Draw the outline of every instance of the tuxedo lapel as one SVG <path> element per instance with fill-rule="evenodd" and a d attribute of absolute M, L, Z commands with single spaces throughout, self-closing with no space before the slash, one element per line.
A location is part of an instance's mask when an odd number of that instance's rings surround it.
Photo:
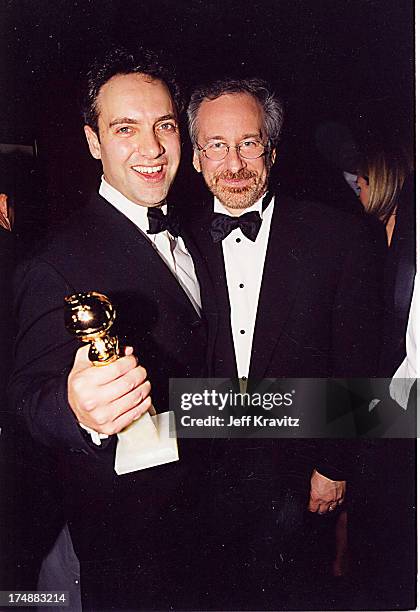
<path fill-rule="evenodd" d="M 197 314 L 189 298 L 175 276 L 154 247 L 150 240 L 135 225 L 113 206 L 95 193 L 90 205 L 93 210 L 93 219 L 101 223 L 96 229 L 101 235 L 105 250 L 115 263 L 115 266 L 121 265 L 121 274 L 130 275 L 136 274 L 136 270 L 141 270 L 141 276 L 148 284 L 151 291 L 154 287 L 157 292 L 165 291 L 171 298 L 197 318 Z"/>
<path fill-rule="evenodd" d="M 209 368 L 206 375 L 212 377 L 214 373 L 212 366 L 217 334 L 218 322 L 219 318 L 213 281 L 211 277 L 206 263 L 200 250 L 197 246 L 195 240 L 191 234 L 191 228 L 187 229 L 181 225 L 181 236 L 193 260 L 196 274 L 200 287 L 200 292 L 202 308 L 202 316 L 206 322 L 207 328 L 207 357 L 206 362 Z"/>
<path fill-rule="evenodd" d="M 205 268 L 204 276 L 210 279 L 212 296 L 208 297 L 207 304 L 211 304 L 210 310 L 217 324 L 214 330 L 215 351 L 218 358 L 214 364 L 214 370 L 213 375 L 217 377 L 227 377 L 234 376 L 237 370 L 230 321 L 230 305 L 222 246 L 222 242 L 215 244 L 209 232 L 213 211 L 212 201 L 208 200 L 198 213 L 196 212 L 188 225 L 194 243 L 191 248 L 198 251 L 200 258 L 198 259 Z M 214 337 L 211 333 L 211 342 Z"/>
<path fill-rule="evenodd" d="M 274 350 L 281 350 L 281 346 L 277 347 L 279 337 L 286 323 L 290 309 L 294 303 L 301 276 L 301 237 L 302 231 L 298 213 L 293 207 L 293 201 L 276 196 L 266 256 L 255 325 L 249 377 L 257 379 L 263 378 L 265 374 Z"/>
<path fill-rule="evenodd" d="M 229 300 L 224 262 L 222 247 L 222 242 L 215 244 L 212 239 L 209 230 L 212 217 L 211 203 L 208 208 L 202 211 L 200 215 L 195 217 L 193 222 L 190 226 L 191 240 L 192 244 L 187 242 L 189 248 L 201 255 L 201 263 L 204 264 L 206 270 L 205 274 L 211 279 L 212 286 L 218 306 L 223 308 L 223 312 L 230 312 Z"/>

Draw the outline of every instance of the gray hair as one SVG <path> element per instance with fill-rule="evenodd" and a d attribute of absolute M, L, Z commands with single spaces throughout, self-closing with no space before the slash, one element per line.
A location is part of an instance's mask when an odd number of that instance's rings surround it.
<path fill-rule="evenodd" d="M 197 126 L 197 117 L 200 106 L 205 99 L 213 100 L 223 95 L 228 94 L 242 93 L 249 94 L 255 98 L 261 105 L 264 115 L 264 127 L 271 146 L 275 148 L 279 139 L 284 118 L 284 109 L 282 101 L 271 91 L 267 82 L 261 79 L 255 78 L 247 79 L 223 79 L 201 87 L 196 89 L 192 94 L 187 111 L 189 135 L 194 146 L 197 142 L 198 133 Z"/>

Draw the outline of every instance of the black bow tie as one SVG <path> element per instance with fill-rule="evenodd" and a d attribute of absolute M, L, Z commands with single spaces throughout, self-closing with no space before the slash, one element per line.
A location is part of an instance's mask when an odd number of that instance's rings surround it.
<path fill-rule="evenodd" d="M 156 234 L 166 230 L 174 237 L 179 236 L 180 233 L 179 228 L 179 222 L 172 209 L 168 208 L 168 213 L 166 216 L 161 209 L 157 207 L 149 207 L 147 213 L 149 225 L 149 229 L 147 230 L 147 234 Z"/>
<path fill-rule="evenodd" d="M 257 211 L 250 211 L 238 217 L 234 217 L 224 214 L 216 213 L 211 223 L 210 233 L 214 242 L 218 242 L 223 240 L 235 229 L 239 227 L 244 235 L 251 241 L 255 242 L 262 223 L 262 219 Z"/>

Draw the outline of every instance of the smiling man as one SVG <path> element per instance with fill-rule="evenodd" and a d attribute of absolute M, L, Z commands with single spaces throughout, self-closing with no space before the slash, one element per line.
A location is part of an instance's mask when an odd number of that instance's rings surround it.
<path fill-rule="evenodd" d="M 283 119 L 283 105 L 266 83 L 258 79 L 239 80 L 227 79 L 204 86 L 193 93 L 188 109 L 189 129 L 194 150 L 193 165 L 201 173 L 212 196 L 204 205 L 191 208 L 191 225 L 213 281 L 219 316 L 213 366 L 216 377 L 238 378 L 242 388 L 263 378 L 290 378 L 365 377 L 374 375 L 380 330 L 377 277 L 369 237 L 357 220 L 316 204 L 294 201 L 269 186 L 270 172 L 275 161 Z M 322 441 L 315 443 L 302 440 L 236 440 L 217 441 L 219 465 L 214 466 L 214 484 L 210 491 L 215 527 L 215 571 L 226 570 L 232 580 L 223 587 L 230 595 L 230 603 L 240 609 L 247 605 L 260 609 L 275 609 L 283 601 L 282 584 L 289 552 L 295 558 L 305 508 L 323 515 L 335 512 L 344 500 L 346 485 L 346 445 Z"/>
<path fill-rule="evenodd" d="M 268 179 L 271 166 L 275 159 L 275 149 L 269 147 L 264 126 L 264 114 L 260 102 L 250 94 L 239 92 L 235 95 L 226 94 L 213 100 L 203 100 L 195 127 L 199 127 L 200 141 L 206 143 L 203 147 L 197 141 L 193 160 L 194 168 L 202 173 L 208 188 L 232 215 L 237 216 L 254 204 L 267 192 Z M 275 109 L 280 119 L 282 112 L 279 104 Z"/>
<path fill-rule="evenodd" d="M 103 174 L 99 190 L 81 212 L 73 215 L 21 269 L 16 282 L 19 329 L 12 389 L 17 408 L 35 438 L 59 454 L 66 500 L 66 516 L 81 567 L 82 603 L 87 610 L 124 609 L 146 610 L 194 607 L 194 593 L 189 575 L 195 542 L 193 513 L 200 490 L 196 483 L 202 463 L 195 458 L 194 441 L 179 441 L 179 461 L 120 476 L 113 471 L 117 434 L 150 407 L 148 375 L 153 382 L 153 402 L 158 413 L 167 411 L 169 377 L 202 376 L 206 351 L 206 333 L 201 316 L 200 288 L 192 261 L 166 200 L 180 161 L 179 115 L 182 97 L 173 76 L 150 51 L 135 55 L 116 49 L 94 64 L 89 73 L 84 112 L 85 132 L 91 154 L 101 162 Z M 65 331 L 63 311 L 65 295 L 94 290 L 108 295 L 118 312 L 114 330 L 126 355 L 109 365 L 97 368 L 90 363 L 86 351 Z M 137 355 L 147 370 L 137 364 Z"/>
<path fill-rule="evenodd" d="M 101 87 L 95 103 L 100 112 L 98 118 L 87 111 L 85 131 L 91 153 L 95 158 L 101 160 L 105 181 L 132 202 L 144 207 L 160 205 L 164 201 L 177 172 L 180 159 L 180 145 L 177 112 L 167 86 L 161 81 L 144 74 L 133 73 L 114 76 Z"/>

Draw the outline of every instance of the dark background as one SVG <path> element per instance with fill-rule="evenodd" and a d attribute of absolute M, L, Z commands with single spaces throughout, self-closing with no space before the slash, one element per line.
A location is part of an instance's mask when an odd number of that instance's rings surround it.
<path fill-rule="evenodd" d="M 409 0 L 259 0 L 252 2 L 234 0 L 53 0 L 1 0 L 0 86 L 2 93 L 0 124 L 0 142 L 32 144 L 36 140 L 38 155 L 35 164 L 15 155 L 4 182 L 9 184 L 12 176 L 21 221 L 40 230 L 53 217 L 67 216 L 97 182 L 99 168 L 89 157 L 83 134 L 79 111 L 79 94 L 88 62 L 91 56 L 114 43 L 138 43 L 170 51 L 175 56 L 187 88 L 209 77 L 227 73 L 264 76 L 272 82 L 285 101 L 287 112 L 283 139 L 278 149 L 277 174 L 287 192 L 297 193 L 316 176 L 318 154 L 313 145 L 314 128 L 324 120 L 336 120 L 346 123 L 360 143 L 373 135 L 409 140 L 413 128 L 414 56 L 414 32 L 413 3 Z M 199 191 L 202 182 L 192 174 L 189 164 L 190 148 L 186 142 L 183 168 L 177 183 Z"/>
<path fill-rule="evenodd" d="M 36 145 L 38 156 L 0 155 L 0 192 L 6 192 L 15 199 L 18 236 L 33 246 L 53 219 L 66 219 L 98 183 L 100 165 L 90 158 L 83 134 L 79 108 L 79 95 L 90 57 L 116 43 L 140 43 L 174 53 L 188 89 L 201 80 L 228 73 L 268 77 L 287 104 L 284 135 L 277 151 L 276 174 L 287 193 L 310 196 L 316 178 L 322 176 L 327 190 L 330 177 L 314 144 L 314 131 L 319 124 L 331 119 L 347 124 L 362 147 L 370 139 L 399 140 L 410 144 L 414 122 L 414 8 L 412 0 L 25 0 L 0 0 L 0 143 Z M 404 511 L 383 506 L 391 519 L 404 550 L 394 548 L 395 534 L 388 529 L 388 522 L 375 525 L 376 515 L 360 505 L 353 533 L 362 543 L 367 532 L 376 530 L 391 556 L 395 552 L 407 584 L 395 597 L 401 604 L 401 592 L 410 595 L 415 586 L 413 562 L 415 554 L 406 543 L 415 544 L 413 506 L 404 500 L 390 500 L 406 504 Z M 46 541 L 44 528 L 32 528 L 36 511 L 28 506 L 32 519 L 18 508 L 12 537 L 7 530 L 2 535 L 20 563 L 20 571 L 32 581 Z M 25 464 L 17 477 L 11 468 L 5 470 L 12 492 L 17 481 L 16 500 L 38 499 L 44 521 L 49 500 L 40 499 L 40 490 L 47 497 L 49 492 L 39 487 L 38 463 L 29 449 L 31 467 Z M 408 482 L 407 500 L 413 500 L 412 482 L 414 463 L 407 463 L 406 452 L 392 453 L 392 447 L 381 454 L 383 465 L 394 466 L 387 476 L 404 474 Z M 178 192 L 186 191 L 191 199 L 202 189 L 201 179 L 192 170 L 189 161 L 191 149 L 185 140 L 184 163 L 176 183 Z M 366 553 L 371 571 L 386 577 L 387 554 L 381 558 L 376 548 Z M 15 505 L 3 494 L 4 515 L 13 514 Z M 384 587 L 399 589 L 403 581 L 392 576 Z M 370 597 L 371 574 L 367 572 L 367 591 Z M 377 486 L 372 475 L 366 486 Z M 380 498 L 389 500 L 387 488 Z"/>

